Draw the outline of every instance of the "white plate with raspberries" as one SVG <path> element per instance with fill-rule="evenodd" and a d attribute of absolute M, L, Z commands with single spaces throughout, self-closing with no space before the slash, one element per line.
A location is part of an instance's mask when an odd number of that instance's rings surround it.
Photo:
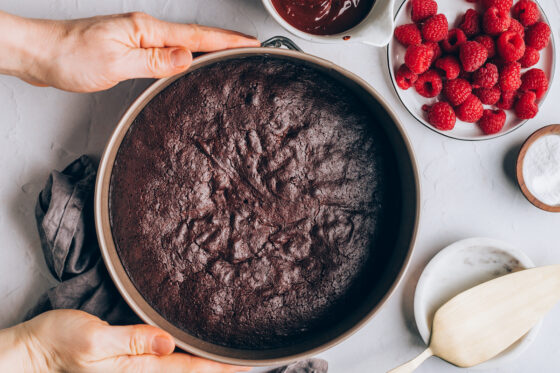
<path fill-rule="evenodd" d="M 462 140 L 483 140 L 495 138 L 513 131 L 535 116 L 547 93 L 554 74 L 555 58 L 553 36 L 542 8 L 533 0 L 404 0 L 397 13 L 394 36 L 387 48 L 389 70 L 396 93 L 409 112 L 419 121 L 432 130 L 449 137 Z"/>

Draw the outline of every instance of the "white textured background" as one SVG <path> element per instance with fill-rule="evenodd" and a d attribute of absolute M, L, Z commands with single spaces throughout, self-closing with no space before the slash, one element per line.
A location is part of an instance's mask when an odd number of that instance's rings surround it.
<path fill-rule="evenodd" d="M 560 84 L 557 78 L 538 116 L 520 129 L 504 137 L 486 142 L 464 142 L 448 139 L 425 128 L 413 119 L 400 104 L 390 84 L 386 65 L 385 50 L 354 44 L 340 46 L 314 45 L 292 37 L 305 51 L 331 60 L 363 77 L 383 95 L 395 109 L 409 134 L 417 157 L 422 186 L 422 218 L 415 252 L 408 272 L 397 292 L 370 323 L 349 339 L 321 356 L 329 360 L 332 372 L 384 372 L 420 352 L 424 347 L 417 333 L 412 314 L 412 297 L 418 276 L 429 259 L 443 247 L 459 239 L 475 236 L 486 236 L 511 242 L 523 250 L 539 265 L 560 263 L 560 216 L 538 210 L 528 203 L 517 189 L 513 176 L 514 161 L 521 143 L 535 130 L 545 125 L 560 122 Z M 128 81 L 108 91 L 94 94 L 71 94 L 48 88 L 36 88 L 10 77 L 0 76 L 0 241 L 0 327 L 10 326 L 20 321 L 24 314 L 53 282 L 43 260 L 35 225 L 34 208 L 37 195 L 52 168 L 60 169 L 82 153 L 99 157 L 116 122 L 136 96 L 150 84 L 149 80 Z M 23 16 L 64 19 L 137 10 L 171 21 L 192 22 L 235 29 L 265 39 L 276 34 L 288 34 L 267 15 L 259 0 L 94 0 L 0 0 L 0 9 Z M 537 340 L 518 361 L 493 372 L 560 372 L 560 306 L 546 317 Z M 540 0 L 551 22 L 555 39 L 560 42 L 560 0 Z M 455 372 L 460 370 L 434 358 L 423 365 L 417 372 Z"/>

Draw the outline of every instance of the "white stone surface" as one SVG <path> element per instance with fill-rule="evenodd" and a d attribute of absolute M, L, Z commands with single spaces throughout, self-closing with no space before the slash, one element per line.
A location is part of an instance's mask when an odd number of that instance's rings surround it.
<path fill-rule="evenodd" d="M 510 242 L 527 253 L 537 265 L 560 263 L 560 215 L 540 211 L 528 203 L 519 191 L 513 178 L 514 161 L 521 143 L 535 130 L 545 125 L 559 122 L 560 79 L 556 79 L 538 116 L 520 129 L 504 137 L 486 142 L 463 142 L 446 138 L 427 129 L 412 118 L 400 104 L 390 84 L 386 63 L 386 50 L 351 43 L 342 46 L 314 45 L 293 37 L 306 52 L 329 59 L 363 77 L 383 95 L 396 110 L 412 141 L 417 158 L 422 187 L 422 216 L 416 247 L 409 270 L 397 291 L 373 320 L 348 340 L 320 355 L 329 361 L 332 372 L 384 372 L 419 353 L 424 347 L 415 326 L 412 308 L 415 285 L 421 270 L 435 253 L 456 240 L 474 236 L 492 237 Z M 71 94 L 48 88 L 32 87 L 14 78 L 0 76 L 0 162 L 2 169 L 0 190 L 0 327 L 7 327 L 21 320 L 24 314 L 36 301 L 39 295 L 53 283 L 42 257 L 34 219 L 34 207 L 37 195 L 51 169 L 61 168 L 82 153 L 99 157 L 114 125 L 127 106 L 151 81 L 145 80 L 126 82 L 108 91 L 94 94 Z M 274 35 L 286 34 L 266 13 L 259 0 L 94 0 L 0 0 L 0 9 L 23 16 L 64 19 L 139 10 L 167 20 L 199 23 L 230 28 L 258 36 L 262 40 Z M 558 372 L 560 368 L 560 305 L 545 318 L 537 340 L 522 357 L 513 364 L 490 372 Z M 560 41 L 560 0 L 540 0 L 551 22 L 554 35 Z M 433 357 L 419 369 L 419 373 L 459 372 L 461 370 Z"/>

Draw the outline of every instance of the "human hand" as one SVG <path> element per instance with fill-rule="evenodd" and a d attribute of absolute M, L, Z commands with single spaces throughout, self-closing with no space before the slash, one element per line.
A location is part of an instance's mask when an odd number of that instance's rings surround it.
<path fill-rule="evenodd" d="M 0 332 L 0 371 L 21 372 L 70 372 L 74 373 L 119 372 L 214 373 L 230 373 L 249 370 L 248 368 L 231 366 L 210 361 L 182 353 L 173 353 L 175 346 L 173 338 L 167 333 L 155 327 L 147 325 L 112 326 L 96 317 L 81 311 L 69 310 L 58 310 L 44 313 L 27 322 Z"/>
<path fill-rule="evenodd" d="M 143 13 L 133 13 L 65 21 L 27 19 L 0 13 L 0 45 L 10 52 L 0 58 L 0 73 L 15 75 L 26 81 L 36 85 L 51 86 L 65 90 L 80 92 L 89 92 L 107 89 L 122 81 L 133 78 L 159 78 L 174 75 L 187 69 L 192 61 L 192 52 L 206 52 L 241 47 L 255 47 L 261 45 L 256 39 L 231 31 L 190 24 L 182 24 L 165 22 Z"/>

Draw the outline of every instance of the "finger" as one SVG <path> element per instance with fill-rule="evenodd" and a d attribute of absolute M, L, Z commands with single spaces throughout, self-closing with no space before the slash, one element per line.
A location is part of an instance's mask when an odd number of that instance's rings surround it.
<path fill-rule="evenodd" d="M 140 355 L 145 354 L 164 355 L 168 355 L 172 353 L 175 347 L 174 341 L 171 335 L 160 329 L 153 326 L 147 325 L 115 326 L 111 326 L 107 325 L 102 327 L 99 334 L 102 338 L 100 347 L 102 356 L 109 357 L 115 357 L 121 355 Z"/>
<path fill-rule="evenodd" d="M 160 78 L 174 75 L 184 71 L 192 64 L 192 54 L 188 49 L 180 48 L 137 48 L 130 50 L 116 68 L 120 70 L 115 72 L 123 80 L 133 78 Z"/>
<path fill-rule="evenodd" d="M 163 27 L 164 33 L 160 35 L 165 45 L 180 45 L 184 46 L 193 52 L 206 52 L 245 47 L 256 47 L 260 46 L 260 42 L 256 39 L 233 31 L 191 24 L 182 24 L 161 22 Z"/>
<path fill-rule="evenodd" d="M 233 31 L 191 24 L 174 23 L 162 21 L 143 13 L 132 13 L 126 16 L 131 22 L 132 27 L 131 32 L 136 45 L 143 48 L 183 47 L 193 52 L 205 52 L 244 47 L 255 47 L 260 46 L 260 42 L 253 37 L 249 36 Z"/>
<path fill-rule="evenodd" d="M 121 371 L 125 373 L 135 373 L 139 371 L 156 372 L 183 373 L 226 373 L 245 372 L 250 370 L 250 367 L 243 367 L 228 365 L 181 353 L 173 353 L 175 354 L 160 357 L 151 355 L 135 356 L 124 356 L 115 359 L 108 364 L 113 368 L 118 367 L 117 371 Z"/>
<path fill-rule="evenodd" d="M 48 85 L 38 82 L 34 80 L 23 78 L 21 78 L 23 81 L 31 85 L 38 87 L 48 87 Z"/>

